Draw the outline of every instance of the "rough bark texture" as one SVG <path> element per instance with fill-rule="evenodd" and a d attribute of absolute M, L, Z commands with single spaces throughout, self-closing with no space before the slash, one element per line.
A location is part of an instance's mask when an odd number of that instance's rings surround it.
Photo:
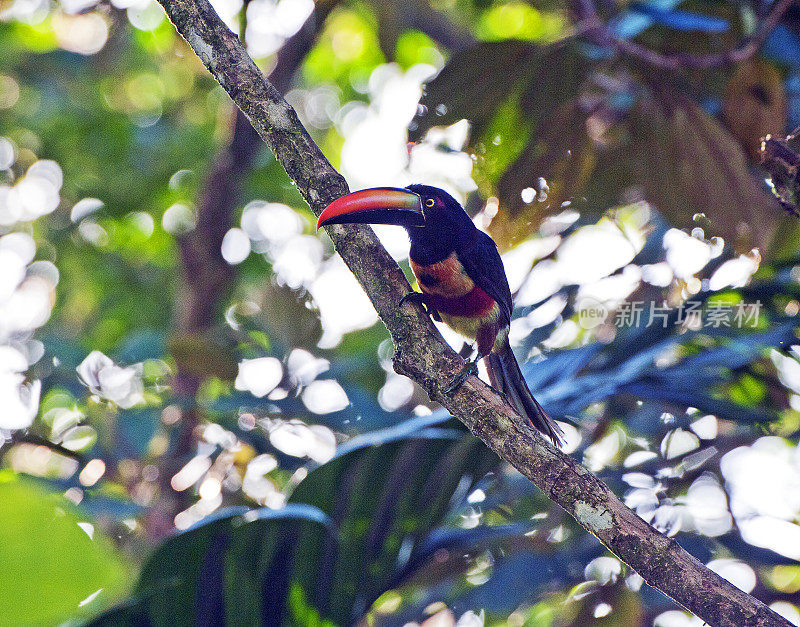
<path fill-rule="evenodd" d="M 396 344 L 395 369 L 416 381 L 491 448 L 525 475 L 648 582 L 712 625 L 737 627 L 761 625 L 787 626 L 791 624 L 771 611 L 764 604 L 731 585 L 682 549 L 676 541 L 660 534 L 619 501 L 609 488 L 579 463 L 554 448 L 535 433 L 494 390 L 473 376 L 452 395 L 445 394 L 446 383 L 462 368 L 464 361 L 445 343 L 429 319 L 411 302 L 399 308 L 396 303 L 411 289 L 403 274 L 368 227 L 336 226 L 329 229 L 336 248 L 365 289 Z M 346 182 L 332 167 L 300 123 L 295 112 L 258 70 L 234 34 L 222 24 L 207 0 L 160 0 L 170 19 L 264 139 L 316 214 L 332 201 L 349 191 Z"/>
<path fill-rule="evenodd" d="M 789 136 L 782 138 L 768 136 L 762 140 L 760 154 L 763 167 L 769 172 L 775 194 L 784 208 L 795 216 L 800 218 L 800 128 L 796 128 Z"/>

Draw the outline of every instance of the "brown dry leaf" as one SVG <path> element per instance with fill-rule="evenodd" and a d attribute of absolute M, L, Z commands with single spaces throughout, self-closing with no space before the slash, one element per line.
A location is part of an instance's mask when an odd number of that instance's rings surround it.
<path fill-rule="evenodd" d="M 694 213 L 705 213 L 712 225 L 709 235 L 717 235 L 745 250 L 752 245 L 766 246 L 772 236 L 778 208 L 774 199 L 760 187 L 749 169 L 746 157 L 739 144 L 716 120 L 687 98 L 673 92 L 662 92 L 650 98 L 642 98 L 628 118 L 631 136 L 632 180 L 643 187 L 648 201 L 664 214 L 671 223 L 680 226 L 690 226 Z"/>
<path fill-rule="evenodd" d="M 722 116 L 731 133 L 738 139 L 752 160 L 757 162 L 762 137 L 771 134 L 781 134 L 785 128 L 787 115 L 787 102 L 783 79 L 780 73 L 774 65 L 766 60 L 753 59 L 740 64 L 725 88 L 722 106 Z"/>

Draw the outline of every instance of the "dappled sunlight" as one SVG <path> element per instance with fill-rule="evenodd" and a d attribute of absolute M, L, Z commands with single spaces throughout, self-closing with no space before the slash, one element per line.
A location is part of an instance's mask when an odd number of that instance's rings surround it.
<path fill-rule="evenodd" d="M 310 285 L 309 290 L 319 311 L 324 333 L 318 345 L 323 348 L 332 348 L 338 344 L 345 333 L 372 326 L 378 319 L 374 309 L 363 289 L 338 255 L 326 262 L 322 271 Z"/>
<path fill-rule="evenodd" d="M 243 0 L 211 0 L 211 4 L 218 15 L 232 31 L 238 33 L 240 27 L 239 14 L 243 6 Z"/>
<path fill-rule="evenodd" d="M 406 128 L 416 112 L 423 82 L 435 72 L 436 67 L 419 65 L 405 72 L 395 65 L 390 64 L 377 67 L 370 76 L 369 85 L 370 105 L 354 104 L 337 125 L 344 137 L 341 169 L 352 190 L 383 185 L 403 187 L 412 183 L 423 183 L 443 188 L 463 200 L 465 193 L 475 189 L 475 184 L 470 175 L 473 164 L 469 156 L 461 151 L 467 136 L 467 124 L 457 124 L 448 131 L 432 131 L 425 141 L 408 149 Z"/>
<path fill-rule="evenodd" d="M 91 392 L 99 397 L 112 402 L 123 408 L 129 408 L 144 402 L 144 385 L 142 380 L 143 364 L 139 363 L 128 367 L 120 367 L 100 351 L 92 351 L 77 368 L 77 372 L 84 384 L 88 386 Z"/>
<path fill-rule="evenodd" d="M 186 205 L 181 203 L 175 203 L 168 208 L 164 213 L 162 217 L 162 225 L 165 231 L 177 235 L 187 233 L 194 229 L 196 225 L 196 214 L 194 210 Z"/>
<path fill-rule="evenodd" d="M 287 359 L 286 364 L 288 372 L 294 386 L 301 388 L 309 385 L 321 374 L 329 370 L 330 366 L 329 360 L 317 357 L 307 350 L 296 348 L 291 351 Z"/>
<path fill-rule="evenodd" d="M 318 463 L 324 463 L 333 457 L 336 447 L 336 440 L 332 430 L 320 425 L 307 425 L 300 421 L 282 421 L 278 420 L 272 422 L 268 428 L 270 441 L 272 445 L 284 454 L 296 457 L 306 457 Z"/>
<path fill-rule="evenodd" d="M 45 347 L 32 334 L 48 321 L 55 301 L 55 290 L 59 280 L 58 269 L 49 261 L 36 261 L 37 243 L 25 230 L 25 224 L 52 212 L 60 201 L 59 192 L 64 178 L 60 168 L 54 161 L 42 160 L 32 164 L 24 175 L 12 186 L 0 185 L 0 225 L 7 231 L 16 227 L 22 230 L 8 232 L 0 237 L 0 406 L 4 407 L 0 415 L 0 441 L 5 430 L 24 429 L 31 425 L 38 413 L 42 382 L 25 376 L 28 369 L 41 359 Z M 6 167 L 13 165 L 14 152 L 12 151 Z"/>
<path fill-rule="evenodd" d="M 396 411 L 408 403 L 412 398 L 414 391 L 414 383 L 406 377 L 391 372 L 387 372 L 386 382 L 379 392 L 378 401 L 383 409 L 390 411 Z"/>
<path fill-rule="evenodd" d="M 31 424 L 37 415 L 41 385 L 39 381 L 26 382 L 24 375 L 10 371 L 0 372 L 0 399 L 4 405 L 3 417 L 0 421 L 0 428 L 10 430 L 27 428 Z"/>
<path fill-rule="evenodd" d="M 224 260 L 232 265 L 237 265 L 246 259 L 250 253 L 251 249 L 250 240 L 247 235 L 242 229 L 235 228 L 228 231 L 223 238 L 221 246 L 221 253 Z"/>
<path fill-rule="evenodd" d="M 710 245 L 703 241 L 702 234 L 700 238 L 688 234 L 681 230 L 673 228 L 666 232 L 663 242 L 666 253 L 666 260 L 677 278 L 686 279 L 697 273 L 715 256 L 715 252 Z M 716 251 L 716 255 L 720 254 L 721 250 Z"/>
<path fill-rule="evenodd" d="M 272 507 L 280 506 L 283 501 L 282 495 L 275 485 L 266 475 L 279 467 L 277 460 L 273 455 L 263 454 L 254 458 L 248 463 L 246 472 L 242 481 L 242 489 L 245 494 L 256 502 Z"/>
<path fill-rule="evenodd" d="M 757 582 L 755 573 L 751 567 L 741 561 L 733 559 L 717 559 L 707 563 L 707 567 L 732 583 L 738 588 L 747 593 L 751 592 L 755 586 Z"/>
<path fill-rule="evenodd" d="M 241 223 L 242 228 L 252 240 L 255 252 L 276 254 L 290 240 L 303 232 L 304 222 L 299 213 L 287 205 L 280 203 L 270 203 L 262 201 L 252 201 L 245 206 L 242 214 Z"/>
<path fill-rule="evenodd" d="M 47 16 L 50 3 L 49 0 L 15 0 L 5 6 L 0 14 L 0 19 L 5 20 L 15 19 L 28 24 L 37 24 L 42 22 Z"/>
<path fill-rule="evenodd" d="M 246 359 L 239 363 L 237 376 L 234 384 L 236 389 L 247 391 L 259 398 L 267 395 L 279 385 L 283 377 L 283 368 L 281 362 L 272 356 L 252 359 Z"/>
<path fill-rule="evenodd" d="M 323 248 L 321 242 L 315 237 L 302 234 L 304 225 L 302 218 L 287 205 L 254 201 L 245 206 L 241 221 L 242 229 L 233 229 L 226 234 L 226 240 L 234 233 L 240 251 L 237 257 L 240 261 L 245 258 L 244 251 L 249 252 L 251 246 L 254 251 L 264 254 L 272 264 L 278 283 L 294 289 L 306 288 L 318 275 L 323 256 Z M 248 236 L 251 240 L 246 242 L 239 234 Z"/>
<path fill-rule="evenodd" d="M 729 511 L 727 494 L 712 475 L 701 475 L 689 488 L 685 498 L 688 518 L 685 524 L 691 524 L 698 533 L 711 537 L 720 536 L 730 531 L 732 527 L 732 518 Z"/>
<path fill-rule="evenodd" d="M 412 380 L 395 372 L 396 347 L 362 288 L 305 202 L 331 180 L 305 181 L 330 171 L 297 155 L 272 154 L 235 109 L 237 70 L 219 84 L 204 66 L 225 62 L 211 41 L 180 37 L 158 0 L 8 0 L 0 4 L 0 115 L 0 493 L 26 486 L 21 498 L 2 496 L 0 511 L 19 518 L 10 555 L 28 564 L 13 620 L 34 608 L 29 596 L 62 592 L 70 607 L 41 624 L 82 623 L 129 597 L 119 611 L 156 625 L 240 614 L 263 621 L 464 627 L 646 622 L 661 627 L 701 625 L 603 546 L 519 472 L 473 436 Z M 800 123 L 794 13 L 778 19 L 790 56 L 771 38 L 747 49 L 748 59 L 702 69 L 676 67 L 659 73 L 631 63 L 628 44 L 660 50 L 667 32 L 677 67 L 697 50 L 726 55 L 739 32 L 757 31 L 768 6 L 714 15 L 634 4 L 600 7 L 601 16 L 579 21 L 567 5 L 535 6 L 523 1 L 329 4 L 310 0 L 210 0 L 215 11 L 281 91 L 327 159 L 354 190 L 421 183 L 443 188 L 461 203 L 476 226 L 496 239 L 514 302 L 508 337 L 531 392 L 563 431 L 562 451 L 600 479 L 646 523 L 684 546 L 709 568 L 798 625 L 800 538 L 800 345 L 796 339 L 800 299 L 797 239 L 765 186 L 756 155 L 761 135 L 783 136 L 787 119 Z M 408 234 L 401 226 L 375 225 L 377 237 L 413 283 Z M 104 569 L 85 557 L 100 547 L 118 561 L 119 591 L 103 582 L 72 590 L 73 584 Z M 272 140 L 300 137 L 292 116 L 279 115 L 267 125 Z M 466 357 L 465 337 L 436 321 L 444 341 Z M 46 524 L 28 523 L 28 509 L 45 504 Z M 67 519 L 73 535 L 37 537 Z M 59 563 L 76 546 L 84 552 L 68 572 Z M 59 576 L 59 585 L 36 583 L 39 569 Z M 608 38 L 620 38 L 618 50 L 599 37 L 609 9 Z M 670 79 L 673 74 L 689 77 L 690 90 Z"/>
<path fill-rule="evenodd" d="M 319 278 L 318 271 L 323 258 L 323 246 L 317 238 L 309 235 L 298 235 L 287 242 L 273 258 L 273 266 L 278 282 L 284 284 L 293 289 L 299 289 L 303 287 L 310 288 L 310 284 Z"/>
<path fill-rule="evenodd" d="M 316 414 L 326 414 L 342 410 L 350 404 L 346 393 L 339 383 L 334 380 L 315 380 L 308 385 L 302 394 L 302 400 L 308 410 Z"/>
<path fill-rule="evenodd" d="M 255 57 L 264 57 L 274 53 L 284 43 L 285 39 L 297 32 L 313 10 L 313 0 L 253 0 L 247 4 L 247 29 L 245 36 L 250 53 Z"/>
<path fill-rule="evenodd" d="M 631 242 L 619 226 L 608 220 L 604 220 L 597 224 L 579 228 L 562 243 L 557 252 L 556 258 L 562 284 L 572 283 L 583 284 L 599 280 L 631 262 L 645 242 Z"/>
<path fill-rule="evenodd" d="M 212 463 L 210 459 L 207 455 L 198 455 L 181 468 L 182 469 L 171 478 L 171 485 L 174 490 L 179 491 L 185 490 L 194 485 L 210 468 Z"/>
<path fill-rule="evenodd" d="M 144 31 L 152 31 L 162 24 L 166 17 L 160 5 L 154 0 L 111 0 L 115 5 L 126 9 L 127 18 L 134 28 Z"/>
<path fill-rule="evenodd" d="M 765 437 L 759 439 L 750 446 L 737 448 L 726 454 L 720 462 L 721 471 L 728 485 L 731 498 L 730 508 L 745 540 L 757 546 L 765 547 L 794 559 L 800 559 L 800 527 L 795 519 L 800 508 L 800 456 L 798 447 L 776 437 Z"/>
<path fill-rule="evenodd" d="M 56 15 L 53 22 L 56 39 L 61 47 L 65 50 L 85 55 L 91 55 L 100 51 L 105 45 L 109 35 L 109 27 L 105 18 L 97 13 L 91 13 L 80 15 Z"/>
<path fill-rule="evenodd" d="M 709 280 L 709 289 L 713 291 L 717 291 L 727 287 L 742 287 L 747 284 L 752 275 L 757 271 L 761 258 L 757 249 L 754 249 L 750 255 L 740 255 L 723 263 L 711 276 Z"/>
<path fill-rule="evenodd" d="M 60 192 L 63 181 L 63 175 L 59 166 L 55 162 L 48 160 L 40 160 L 31 165 L 24 176 L 20 178 L 12 185 L 0 185 L 0 225 L 10 226 L 20 222 L 28 222 L 53 212 L 60 203 Z"/>

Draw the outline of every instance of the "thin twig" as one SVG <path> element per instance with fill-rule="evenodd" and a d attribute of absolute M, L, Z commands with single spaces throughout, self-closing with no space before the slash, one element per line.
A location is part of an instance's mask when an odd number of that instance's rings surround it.
<path fill-rule="evenodd" d="M 663 54 L 630 40 L 617 38 L 597 15 L 596 8 L 592 0 L 579 0 L 576 4 L 576 12 L 580 20 L 594 23 L 595 27 L 588 32 L 592 40 L 599 45 L 610 45 L 620 53 L 640 60 L 654 67 L 671 71 L 686 69 L 700 70 L 727 66 L 747 60 L 758 51 L 785 14 L 797 0 L 779 0 L 753 34 L 745 39 L 735 48 L 723 52 L 698 55 L 683 53 Z"/>
<path fill-rule="evenodd" d="M 452 395 L 445 392 L 448 380 L 463 368 L 464 361 L 447 345 L 428 318 L 412 303 L 397 307 L 399 300 L 411 289 L 404 275 L 368 227 L 334 225 L 329 232 L 337 249 L 366 291 L 395 342 L 394 368 L 422 385 L 433 400 L 441 403 L 478 437 L 532 481 L 647 581 L 710 624 L 727 626 L 764 625 L 788 627 L 790 623 L 707 568 L 678 545 L 676 541 L 658 532 L 623 504 L 606 485 L 582 465 L 538 436 L 499 394 L 476 377 L 471 377 Z M 265 140 L 317 216 L 325 206 L 348 191 L 346 183 L 321 152 L 300 123 L 296 113 L 260 73 L 236 37 L 219 18 L 207 0 L 159 0 L 180 34 L 185 38 Z"/>
<path fill-rule="evenodd" d="M 45 447 L 63 456 L 74 459 L 82 466 L 87 460 L 85 456 L 79 452 L 69 449 L 58 443 L 53 442 L 45 438 L 24 430 L 13 431 L 10 438 L 4 441 L 0 440 L 0 460 L 14 446 L 18 444 L 27 444 Z"/>

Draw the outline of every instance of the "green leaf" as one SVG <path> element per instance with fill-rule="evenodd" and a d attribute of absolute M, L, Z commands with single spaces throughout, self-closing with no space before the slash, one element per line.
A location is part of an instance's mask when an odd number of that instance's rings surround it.
<path fill-rule="evenodd" d="M 512 39 L 531 41 L 546 39 L 553 39 L 564 30 L 565 22 L 563 15 L 558 13 L 548 13 L 538 10 L 525 2 L 513 1 L 496 5 L 482 14 L 477 25 L 477 36 L 486 41 L 498 41 Z"/>
<path fill-rule="evenodd" d="M 373 69 L 384 60 L 379 44 L 374 21 L 367 8 L 362 5 L 360 12 L 339 9 L 328 18 L 324 32 L 319 41 L 306 58 L 302 69 L 303 77 L 310 83 L 334 83 L 344 90 L 352 92 L 354 86 L 363 90 Z"/>
<path fill-rule="evenodd" d="M 116 600 L 126 587 L 128 569 L 112 545 L 89 519 L 60 494 L 48 492 L 36 483 L 5 471 L 0 474 L 0 527 L 2 534 L 0 545 L 0 602 L 3 624 L 57 624 L 72 618 L 94 614 Z"/>
<path fill-rule="evenodd" d="M 325 559 L 323 568 L 311 558 L 300 562 L 315 573 L 314 596 L 309 600 L 322 614 L 343 625 L 359 619 L 382 593 L 396 585 L 402 546 L 414 554 L 450 510 L 453 497 L 460 490 L 482 477 L 497 464 L 497 457 L 475 438 L 459 429 L 421 428 L 425 424 L 438 424 L 442 419 L 411 420 L 396 427 L 355 439 L 332 460 L 311 472 L 292 494 L 289 501 L 315 505 L 330 515 L 339 533 L 338 548 L 329 543 L 320 549 Z"/>
<path fill-rule="evenodd" d="M 425 34 L 416 30 L 410 30 L 401 34 L 397 42 L 395 53 L 395 60 L 402 68 L 406 70 L 415 65 L 422 63 L 431 65 L 435 67 L 441 63 L 441 55 L 436 48 L 435 42 Z"/>
<path fill-rule="evenodd" d="M 280 510 L 236 508 L 221 511 L 194 527 L 167 540 L 145 563 L 133 600 L 102 617 L 95 624 L 136 624 L 146 620 L 155 625 L 192 624 L 202 616 L 225 620 L 234 618 L 266 624 L 350 624 L 365 614 L 375 599 L 399 583 L 402 569 L 451 509 L 454 497 L 464 497 L 469 487 L 497 465 L 497 457 L 475 438 L 460 429 L 442 428 L 449 417 L 442 415 L 410 420 L 400 425 L 350 441 L 333 460 L 311 471 L 294 491 L 287 506 Z"/>
<path fill-rule="evenodd" d="M 305 586 L 305 582 L 297 579 L 295 554 L 300 546 L 319 543 L 318 537 L 328 535 L 330 531 L 328 518 L 316 508 L 305 505 L 290 505 L 281 510 L 250 510 L 243 506 L 219 511 L 194 527 L 167 540 L 150 557 L 143 568 L 134 596 L 131 600 L 98 618 L 93 625 L 131 625 L 144 623 L 156 625 L 190 625 L 205 621 L 243 620 L 247 624 L 281 625 L 284 621 L 290 591 L 294 585 Z"/>

